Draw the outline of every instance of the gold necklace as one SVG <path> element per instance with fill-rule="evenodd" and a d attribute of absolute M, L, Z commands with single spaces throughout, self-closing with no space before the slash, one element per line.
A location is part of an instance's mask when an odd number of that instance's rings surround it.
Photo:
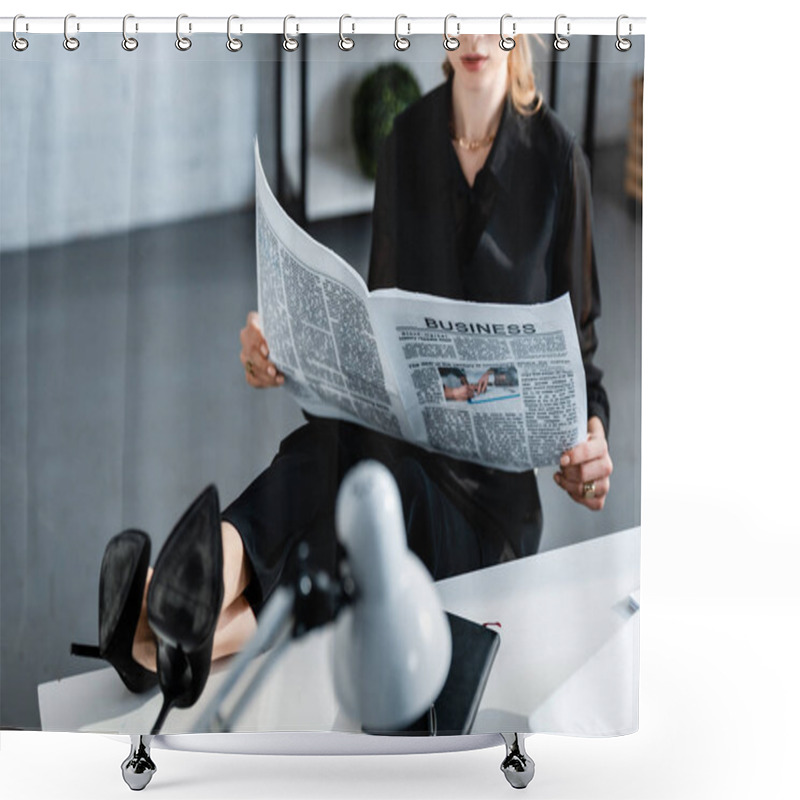
<path fill-rule="evenodd" d="M 491 145 L 495 138 L 495 134 L 493 134 L 478 140 L 469 140 L 464 137 L 453 137 L 452 141 L 458 146 L 464 149 L 471 151 L 483 148 Z"/>
<path fill-rule="evenodd" d="M 455 134 L 455 127 L 452 118 L 449 124 L 449 132 L 453 143 L 459 147 L 471 151 L 483 148 L 491 145 L 496 138 L 496 132 L 489 135 L 481 139 L 475 140 L 470 140 L 465 137 L 457 137 Z"/>

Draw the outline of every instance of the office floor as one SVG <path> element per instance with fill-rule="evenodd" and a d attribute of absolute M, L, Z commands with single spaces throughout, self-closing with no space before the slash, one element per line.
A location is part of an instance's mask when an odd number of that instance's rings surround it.
<path fill-rule="evenodd" d="M 127 526 L 149 531 L 156 552 L 185 506 L 208 482 L 216 482 L 225 505 L 270 461 L 284 435 L 303 421 L 299 411 L 284 392 L 254 392 L 244 382 L 239 361 L 239 330 L 255 301 L 254 219 L 249 211 L 2 256 L 0 267 L 2 480 L 0 484 L 0 631 L 0 725 L 38 729 L 37 684 L 101 665 L 69 656 L 70 641 L 94 642 L 97 634 L 97 574 L 108 537 Z M 610 498 L 602 514 L 592 514 L 572 503 L 555 485 L 547 469 L 539 476 L 545 515 L 544 550 L 639 524 L 640 316 L 640 216 L 621 193 L 623 152 L 609 151 L 596 158 L 595 213 L 603 305 L 598 362 L 604 368 L 612 406 L 611 446 L 615 467 Z M 316 224 L 310 232 L 363 271 L 369 250 L 369 218 L 362 217 Z"/>

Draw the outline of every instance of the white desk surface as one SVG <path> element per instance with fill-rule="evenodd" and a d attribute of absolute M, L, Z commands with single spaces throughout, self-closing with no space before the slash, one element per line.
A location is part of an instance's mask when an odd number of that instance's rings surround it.
<path fill-rule="evenodd" d="M 436 583 L 444 609 L 477 622 L 500 622 L 501 643 L 472 732 L 493 733 L 500 731 L 551 732 L 590 736 L 630 733 L 638 728 L 639 616 L 627 601 L 630 594 L 639 588 L 640 531 L 638 527 Z M 333 688 L 330 660 L 331 626 L 291 644 L 236 727 L 239 732 L 290 731 L 360 731 L 359 726 L 339 711 Z M 39 685 L 39 703 L 43 730 L 138 734 L 149 731 L 160 707 L 161 697 L 157 688 L 141 696 L 128 692 L 110 667 Z M 171 710 L 162 734 L 188 733 L 204 705 L 213 697 L 224 676 L 226 662 L 215 663 L 203 694 L 193 708 Z"/>

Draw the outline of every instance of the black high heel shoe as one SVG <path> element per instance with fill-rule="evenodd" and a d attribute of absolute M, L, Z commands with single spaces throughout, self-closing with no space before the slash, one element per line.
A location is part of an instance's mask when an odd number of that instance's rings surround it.
<path fill-rule="evenodd" d="M 157 639 L 157 674 L 163 695 L 163 705 L 150 735 L 159 733 L 171 707 L 185 708 L 195 703 L 205 686 L 210 669 L 213 638 L 223 599 L 222 549 L 218 493 L 212 484 L 195 500 L 176 525 L 164 545 L 157 559 L 148 592 L 148 622 Z"/>
<path fill-rule="evenodd" d="M 93 646 L 73 643 L 70 650 L 73 655 L 103 659 L 109 662 L 116 670 L 127 688 L 132 692 L 141 693 L 153 688 L 159 682 L 156 674 L 146 669 L 132 658 L 133 641 L 140 613 L 150 555 L 151 543 L 146 533 L 136 530 L 126 530 L 111 539 L 105 550 L 101 566 L 99 588 L 99 646 Z"/>

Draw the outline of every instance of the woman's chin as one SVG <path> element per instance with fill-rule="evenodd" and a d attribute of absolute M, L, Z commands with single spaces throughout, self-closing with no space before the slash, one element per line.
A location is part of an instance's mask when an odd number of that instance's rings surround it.
<path fill-rule="evenodd" d="M 463 87 L 469 90 L 474 91 L 487 90 L 502 81 L 505 86 L 506 75 L 504 70 L 492 69 L 488 62 L 478 62 L 477 66 L 463 66 L 456 71 L 456 76 Z"/>
<path fill-rule="evenodd" d="M 488 91 L 501 81 L 497 76 L 487 71 L 488 72 L 462 72 L 460 76 L 462 86 L 469 91 L 474 92 Z M 502 76 L 503 87 L 505 87 L 505 76 Z"/>

